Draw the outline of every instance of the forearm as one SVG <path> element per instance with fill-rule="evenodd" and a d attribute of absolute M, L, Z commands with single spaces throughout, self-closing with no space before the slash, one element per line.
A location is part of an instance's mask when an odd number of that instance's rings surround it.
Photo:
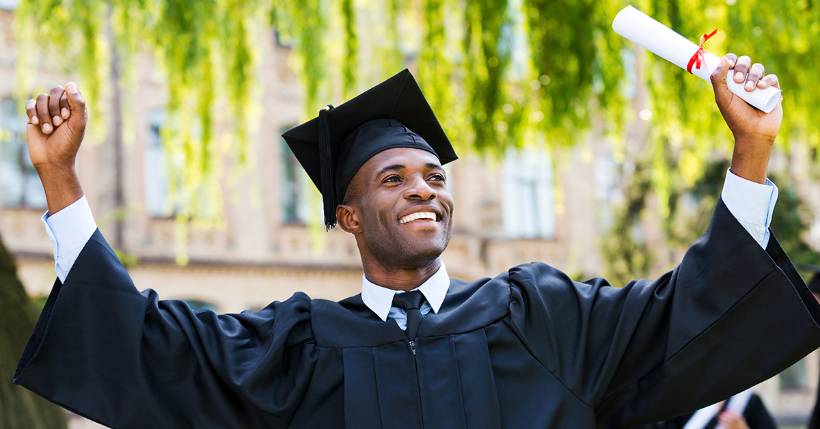
<path fill-rule="evenodd" d="M 38 173 L 46 195 L 47 202 L 49 213 L 54 214 L 78 200 L 83 196 L 83 191 L 75 170 L 73 167 L 50 168 L 46 167 L 39 167 Z"/>
<path fill-rule="evenodd" d="M 735 142 L 731 165 L 731 170 L 734 174 L 747 180 L 753 181 L 761 184 L 765 183 L 767 176 L 767 168 L 773 145 L 773 142 L 767 140 L 762 138 L 748 137 L 736 137 Z"/>

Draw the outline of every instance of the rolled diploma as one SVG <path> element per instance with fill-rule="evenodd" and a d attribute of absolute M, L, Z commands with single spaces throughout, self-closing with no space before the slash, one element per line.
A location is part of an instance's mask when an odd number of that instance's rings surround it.
<path fill-rule="evenodd" d="M 612 24 L 614 31 L 637 44 L 685 70 L 690 59 L 700 47 L 657 21 L 631 6 L 627 6 L 617 14 Z M 756 89 L 751 92 L 746 91 L 743 87 L 743 83 L 737 83 L 732 79 L 733 73 L 727 73 L 727 84 L 730 91 L 751 105 L 766 113 L 770 113 L 781 99 L 781 90 L 771 86 L 764 89 Z M 693 67 L 691 73 L 709 82 L 711 73 L 720 65 L 720 58 L 705 51 L 700 68 Z"/>

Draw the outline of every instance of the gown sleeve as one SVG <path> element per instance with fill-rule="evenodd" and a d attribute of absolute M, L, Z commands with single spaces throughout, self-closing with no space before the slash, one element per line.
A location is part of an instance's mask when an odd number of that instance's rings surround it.
<path fill-rule="evenodd" d="M 600 428 L 622 428 L 671 418 L 716 402 L 772 376 L 820 346 L 820 309 L 773 235 L 765 252 L 734 218 L 723 203 L 719 202 L 708 230 L 687 252 L 679 266 L 654 281 L 638 280 L 616 289 L 600 278 L 579 284 L 546 264 L 534 263 L 513 268 L 510 272 L 511 291 L 510 314 L 512 324 L 533 355 L 581 401 L 592 407 Z M 770 352 L 760 354 L 761 346 Z"/>
<path fill-rule="evenodd" d="M 311 371 L 310 334 L 310 301 L 305 294 L 297 294 L 284 302 L 276 302 L 259 311 L 222 315 L 209 311 L 194 311 L 182 301 L 161 301 L 151 289 L 139 292 L 100 232 L 96 231 L 84 248 L 64 284 L 56 282 L 14 374 L 13 381 L 68 409 L 104 425 L 117 428 L 172 428 L 283 427 L 290 419 L 290 414 L 306 390 Z"/>

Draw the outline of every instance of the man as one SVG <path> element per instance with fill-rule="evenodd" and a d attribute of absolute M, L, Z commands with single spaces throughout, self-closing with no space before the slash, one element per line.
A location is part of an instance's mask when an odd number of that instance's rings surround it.
<path fill-rule="evenodd" d="M 15 381 L 63 406 L 109 426 L 125 428 L 261 428 L 265 427 L 432 428 L 622 428 L 671 417 L 719 400 L 773 375 L 820 345 L 819 310 L 767 227 L 776 189 L 766 179 L 766 164 L 783 115 L 780 108 L 765 116 L 729 93 L 724 78 L 734 64 L 738 81 L 748 81 L 749 91 L 779 83 L 748 58 L 729 56 L 713 77 L 717 103 L 736 139 L 731 171 L 708 233 L 692 247 L 678 268 L 653 282 L 637 281 L 616 289 L 600 279 L 578 284 L 551 266 L 535 263 L 514 267 L 496 277 L 468 283 L 450 279 L 440 259 L 450 237 L 454 205 L 442 166 L 457 156 L 410 73 L 403 72 L 334 109 L 321 110 L 319 117 L 284 134 L 286 140 L 323 195 L 326 225 L 337 224 L 356 238 L 364 270 L 362 293 L 339 302 L 313 300 L 301 293 L 256 312 L 226 315 L 194 311 L 179 301 L 160 301 L 152 290 L 139 293 L 95 226 L 72 165 L 86 124 L 82 98 L 74 84 L 66 87 L 69 114 L 60 117 L 61 87 L 30 104 L 29 147 L 49 199 L 46 225 L 55 238 L 58 278 L 15 374 Z M 761 341 L 777 352 L 748 361 Z"/>

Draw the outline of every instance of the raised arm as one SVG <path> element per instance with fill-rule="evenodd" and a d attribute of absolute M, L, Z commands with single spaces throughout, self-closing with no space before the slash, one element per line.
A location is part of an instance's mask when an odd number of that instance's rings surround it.
<path fill-rule="evenodd" d="M 153 290 L 138 291 L 116 255 L 95 226 L 75 171 L 75 159 L 83 138 L 87 117 L 85 103 L 75 84 L 69 83 L 64 87 L 56 87 L 26 104 L 29 121 L 27 137 L 31 158 L 43 183 L 48 201 L 47 226 L 55 245 L 58 277 L 13 376 L 13 381 L 68 409 L 107 426 L 121 428 L 172 427 L 226 427 L 261 428 L 286 426 L 305 394 L 316 360 L 310 336 L 310 299 L 301 293 L 286 301 L 273 303 L 260 311 L 221 315 L 208 311 L 195 311 L 182 301 L 161 300 Z"/>
<path fill-rule="evenodd" d="M 55 268 L 59 280 L 64 283 L 79 254 L 97 227 L 87 201 L 84 196 L 75 169 L 75 159 L 84 135 L 87 119 L 87 112 L 84 100 L 75 83 L 69 83 L 64 87 L 58 86 L 28 102 L 26 108 L 28 118 L 27 138 L 30 155 L 45 190 L 49 211 L 43 215 L 43 223 L 54 248 Z"/>
<path fill-rule="evenodd" d="M 714 71 L 711 77 L 717 106 L 733 135 L 735 143 L 730 167 L 721 197 L 731 213 L 762 247 L 767 247 L 770 234 L 768 229 L 778 192 L 773 183 L 767 179 L 767 167 L 775 139 L 781 125 L 783 113 L 782 107 L 779 103 L 773 111 L 767 114 L 757 110 L 729 91 L 725 80 L 729 72 L 736 83 L 744 83 L 745 90 L 752 91 L 770 86 L 780 87 L 775 74 L 764 75 L 765 69 L 763 65 L 758 63 L 752 64 L 749 56 L 738 57 L 730 53 L 723 58 L 719 68 Z"/>
<path fill-rule="evenodd" d="M 65 87 L 59 86 L 52 88 L 48 94 L 42 93 L 34 100 L 29 100 L 26 106 L 28 119 L 27 132 L 27 140 L 30 157 L 43 185 L 47 199 L 48 209 L 51 214 L 56 213 L 83 197 L 83 192 L 75 170 L 75 159 L 82 142 L 87 122 L 87 111 L 85 101 L 76 84 L 69 82 Z"/>
<path fill-rule="evenodd" d="M 818 347 L 820 340 L 820 309 L 773 235 L 769 238 L 767 226 L 775 192 L 766 179 L 767 162 L 783 116 L 780 106 L 767 115 L 752 108 L 729 92 L 724 83 L 732 65 L 742 73 L 736 79 L 750 79 L 750 88 L 777 85 L 776 77 L 768 75 L 761 84 L 762 65 L 749 66 L 748 57 L 735 60 L 731 54 L 713 76 L 716 102 L 734 136 L 735 146 L 730 174 L 708 231 L 691 246 L 678 267 L 654 281 L 637 280 L 617 289 L 601 278 L 579 283 L 544 264 L 530 264 L 510 270 L 512 291 L 511 307 L 512 321 L 533 354 L 559 378 L 578 398 L 594 409 L 600 427 L 630 427 L 653 421 L 661 421 L 716 402 L 771 377 Z M 756 353 L 762 343 L 767 345 L 768 353 Z M 765 198 L 766 185 L 772 188 L 770 198 Z M 756 191 L 763 189 L 764 198 L 757 198 Z"/>

